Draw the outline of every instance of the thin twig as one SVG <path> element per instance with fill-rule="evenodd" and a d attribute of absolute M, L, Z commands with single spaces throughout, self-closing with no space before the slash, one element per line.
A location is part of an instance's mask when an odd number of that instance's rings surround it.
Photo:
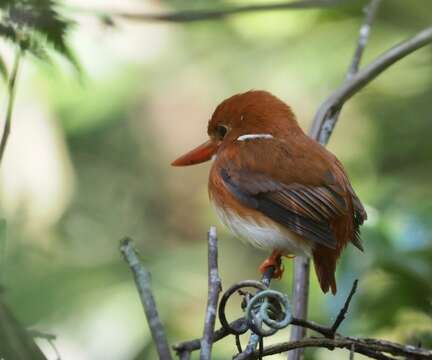
<path fill-rule="evenodd" d="M 340 325 L 344 320 L 348 311 L 351 301 L 357 289 L 358 282 L 357 278 L 353 283 L 351 290 L 347 298 L 343 307 L 340 311 L 334 323 L 331 328 L 331 329 L 334 335 L 338 329 Z"/>
<path fill-rule="evenodd" d="M 19 69 L 20 62 L 21 56 L 21 50 L 17 49 L 13 66 L 12 71 L 9 78 L 8 85 L 8 99 L 5 120 L 2 137 L 0 141 L 0 165 L 2 162 L 8 140 L 10 135 L 12 114 L 15 96 L 16 82 L 17 77 Z"/>
<path fill-rule="evenodd" d="M 201 342 L 201 347 L 200 360 L 211 360 L 211 353 L 213 341 L 214 329 L 219 295 L 221 291 L 221 282 L 218 270 L 218 250 L 216 228 L 212 226 L 208 233 L 208 294 L 207 307 L 205 319 L 204 333 Z"/>
<path fill-rule="evenodd" d="M 407 40 L 398 44 L 381 55 L 337 89 L 334 93 L 330 95 L 324 103 L 320 107 L 315 116 L 310 135 L 315 138 L 318 138 L 324 123 L 326 119 L 341 108 L 343 104 L 355 94 L 377 77 L 381 73 L 399 60 L 419 49 L 431 43 L 432 43 L 432 27 L 428 27 Z"/>
<path fill-rule="evenodd" d="M 212 20 L 220 20 L 233 15 L 257 12 L 261 12 L 281 10 L 295 10 L 321 8 L 334 6 L 346 2 L 346 0 L 300 0 L 296 1 L 280 2 L 266 4 L 261 4 L 225 7 L 221 9 L 199 10 L 192 10 L 176 11 L 164 13 L 154 13 L 154 14 L 134 12 L 135 13 L 119 12 L 102 12 L 95 10 L 80 9 L 75 7 L 71 7 L 72 10 L 93 14 L 97 13 L 105 18 L 121 18 L 126 20 L 142 22 L 160 22 L 183 23 Z"/>
<path fill-rule="evenodd" d="M 291 323 L 292 325 L 296 325 L 298 327 L 302 327 L 306 329 L 312 330 L 324 336 L 330 338 L 334 338 L 331 328 L 317 323 L 313 321 L 293 317 Z"/>
<path fill-rule="evenodd" d="M 309 291 L 310 265 L 310 259 L 303 257 L 297 257 L 295 260 L 293 288 L 293 315 L 301 319 L 306 319 L 307 315 Z M 357 46 L 351 63 L 348 70 L 347 79 L 351 78 L 358 70 L 365 47 L 369 38 L 370 30 L 381 0 L 372 0 L 366 10 L 365 18 L 361 27 Z M 319 131 L 314 132 L 315 128 L 313 124 L 310 132 L 311 136 L 322 144 L 326 144 L 338 119 L 339 113 L 337 112 L 331 117 L 326 117 L 326 121 L 328 121 L 328 125 L 319 127 Z M 299 340 L 306 336 L 305 328 L 294 326 L 291 332 L 290 340 L 295 341 Z M 298 360 L 302 358 L 303 350 L 296 350 L 288 353 L 288 360 Z"/>
<path fill-rule="evenodd" d="M 309 329 L 319 333 L 324 336 L 328 338 L 334 338 L 340 325 L 344 320 L 349 309 L 350 304 L 354 294 L 357 290 L 358 280 L 355 280 L 352 287 L 342 308 L 339 312 L 333 325 L 329 327 L 321 325 L 312 321 L 304 319 L 293 317 L 291 324 L 304 329 Z"/>
<path fill-rule="evenodd" d="M 172 360 L 172 359 L 164 328 L 159 317 L 156 304 L 154 298 L 151 287 L 151 277 L 149 272 L 143 267 L 133 246 L 131 239 L 126 238 L 121 241 L 120 251 L 121 251 L 133 274 L 140 298 L 143 305 L 148 324 L 159 355 L 159 359 L 164 360 Z"/>

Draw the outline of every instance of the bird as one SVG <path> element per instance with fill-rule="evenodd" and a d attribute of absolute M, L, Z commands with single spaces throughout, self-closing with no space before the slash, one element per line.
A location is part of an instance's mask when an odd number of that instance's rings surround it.
<path fill-rule="evenodd" d="M 355 192 L 341 163 L 334 154 L 303 132 L 290 106 L 269 92 L 261 90 L 252 90 L 228 97 L 217 106 L 208 123 L 208 140 L 201 145 L 172 162 L 171 166 L 189 166 L 213 160 L 209 174 L 208 189 L 210 201 L 214 206 L 218 216 L 234 235 L 271 254 L 258 269 L 263 273 L 270 267 L 274 267 L 273 278 L 281 278 L 283 272 L 282 257 L 306 256 L 312 259 L 320 287 L 325 294 L 330 290 L 334 296 L 337 291 L 335 274 L 337 262 L 346 245 L 350 243 L 363 252 L 363 247 L 360 237 L 360 227 L 367 218 L 365 209 Z"/>

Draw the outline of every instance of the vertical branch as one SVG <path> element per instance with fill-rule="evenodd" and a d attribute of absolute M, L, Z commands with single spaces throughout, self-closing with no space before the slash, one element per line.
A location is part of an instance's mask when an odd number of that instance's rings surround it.
<path fill-rule="evenodd" d="M 310 261 L 307 257 L 297 256 L 294 263 L 293 299 L 292 310 L 293 316 L 300 319 L 306 319 L 308 310 L 310 267 Z M 291 330 L 290 341 L 297 341 L 306 336 L 306 327 L 292 326 Z M 288 360 L 297 360 L 302 358 L 303 350 L 302 348 L 292 350 L 288 354 Z"/>
<path fill-rule="evenodd" d="M 2 161 L 10 133 L 11 127 L 11 121 L 14 102 L 15 96 L 16 82 L 17 74 L 18 74 L 21 55 L 21 50 L 18 48 L 15 58 L 11 74 L 9 78 L 8 85 L 8 97 L 6 115 L 5 120 L 2 137 L 0 141 L 0 165 Z"/>
<path fill-rule="evenodd" d="M 214 330 L 219 294 L 221 290 L 221 282 L 218 270 L 218 256 L 217 239 L 216 228 L 212 226 L 209 230 L 208 235 L 208 297 L 203 336 L 201 342 L 201 347 L 200 360 L 211 360 L 211 355 L 213 340 Z"/>
<path fill-rule="evenodd" d="M 293 289 L 293 316 L 302 319 L 306 319 L 307 315 L 309 288 L 310 264 L 309 259 L 302 257 L 296 257 L 295 262 Z M 365 11 L 365 17 L 361 27 L 357 44 L 352 61 L 347 71 L 346 80 L 350 80 L 358 71 L 362 56 L 367 44 L 371 30 L 372 24 L 376 16 L 381 0 L 371 0 Z M 323 145 L 327 144 L 339 116 L 341 108 L 332 115 L 326 119 L 318 131 L 316 131 L 316 124 L 313 124 L 309 134 Z M 306 329 L 297 326 L 292 328 L 290 339 L 292 341 L 297 341 L 303 338 L 306 333 Z M 303 358 L 303 349 L 296 349 L 288 353 L 288 360 L 298 360 Z"/>
<path fill-rule="evenodd" d="M 133 246 L 131 239 L 126 238 L 121 241 L 120 249 L 134 276 L 135 281 L 148 323 L 154 341 L 156 345 L 160 360 L 172 360 L 172 359 L 164 328 L 159 317 L 155 301 L 151 287 L 151 277 L 149 272 L 143 267 Z"/>

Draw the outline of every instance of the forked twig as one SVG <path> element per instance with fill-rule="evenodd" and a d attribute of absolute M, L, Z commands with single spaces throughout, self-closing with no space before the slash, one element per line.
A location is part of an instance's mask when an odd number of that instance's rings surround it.
<path fill-rule="evenodd" d="M 385 70 L 398 61 L 417 50 L 431 43 L 432 43 L 432 27 L 428 27 L 407 40 L 402 42 L 385 52 L 347 81 L 334 92 L 328 98 L 320 107 L 315 116 L 311 132 L 311 137 L 318 138 L 325 119 L 332 115 L 335 112 L 339 111 L 343 104 L 373 80 Z"/>
<path fill-rule="evenodd" d="M 382 0 L 372 0 L 369 5 L 365 9 L 365 18 L 360 30 L 357 44 L 352 61 L 348 69 L 346 76 L 346 81 L 348 81 L 358 72 L 362 57 L 370 36 L 372 25 Z M 341 110 L 341 108 L 330 116 L 326 117 L 319 134 L 314 138 L 323 145 L 327 144 L 334 128 L 338 120 Z"/>

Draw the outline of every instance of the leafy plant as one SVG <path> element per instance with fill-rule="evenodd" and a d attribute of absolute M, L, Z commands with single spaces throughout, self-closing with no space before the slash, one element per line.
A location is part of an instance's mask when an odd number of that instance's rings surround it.
<path fill-rule="evenodd" d="M 66 42 L 66 35 L 73 22 L 60 14 L 58 2 L 52 0 L 0 0 L 0 37 L 18 46 L 21 51 L 27 51 L 39 58 L 45 60 L 49 60 L 47 48 L 50 48 L 64 56 L 78 68 L 78 64 Z"/>

